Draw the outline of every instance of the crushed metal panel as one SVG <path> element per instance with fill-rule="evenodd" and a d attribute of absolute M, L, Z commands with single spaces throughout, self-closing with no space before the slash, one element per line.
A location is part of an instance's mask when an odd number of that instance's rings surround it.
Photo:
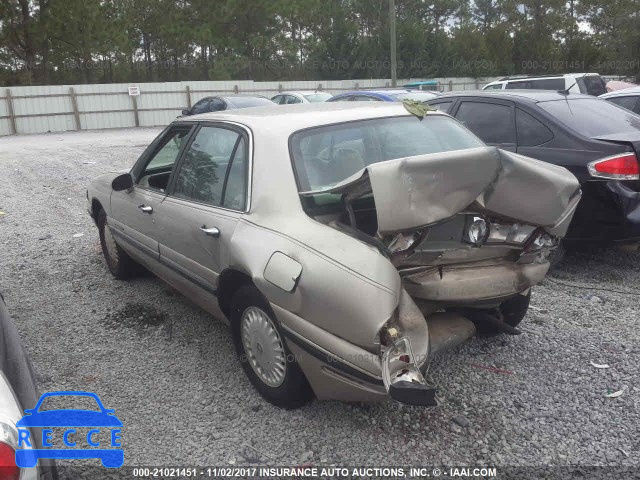
<path fill-rule="evenodd" d="M 296 287 L 302 271 L 302 265 L 298 262 L 285 254 L 281 252 L 275 252 L 270 258 L 265 268 L 263 275 L 266 280 L 285 291 L 289 292 L 293 292 Z"/>

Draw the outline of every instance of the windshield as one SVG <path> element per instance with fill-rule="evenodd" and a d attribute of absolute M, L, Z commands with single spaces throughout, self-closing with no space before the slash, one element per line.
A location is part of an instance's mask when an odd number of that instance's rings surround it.
<path fill-rule="evenodd" d="M 267 98 L 259 97 L 233 97 L 229 99 L 233 104 L 237 108 L 245 108 L 261 106 L 265 106 L 274 105 L 274 102 L 273 102 Z"/>
<path fill-rule="evenodd" d="M 324 102 L 328 100 L 328 99 L 332 97 L 332 95 L 327 93 L 316 93 L 312 94 L 305 94 L 304 96 L 309 102 L 313 103 L 320 102 Z"/>
<path fill-rule="evenodd" d="M 437 96 L 435 93 L 421 92 L 416 91 L 414 92 L 408 92 L 404 93 L 390 94 L 390 96 L 398 100 L 402 100 L 406 99 L 420 101 L 425 101 L 430 100 Z"/>
<path fill-rule="evenodd" d="M 447 116 L 431 114 L 421 120 L 414 116 L 384 118 L 358 121 L 309 129 L 296 133 L 292 136 L 291 143 L 294 165 L 297 173 L 300 191 L 318 191 L 328 189 L 369 165 L 387 160 L 440 152 L 481 147 L 486 145 L 457 121 Z"/>
<path fill-rule="evenodd" d="M 539 106 L 562 122 L 582 135 L 592 138 L 609 134 L 638 132 L 640 128 L 640 116 L 602 99 L 586 98 L 572 99 L 568 97 L 567 99 L 538 103 Z"/>

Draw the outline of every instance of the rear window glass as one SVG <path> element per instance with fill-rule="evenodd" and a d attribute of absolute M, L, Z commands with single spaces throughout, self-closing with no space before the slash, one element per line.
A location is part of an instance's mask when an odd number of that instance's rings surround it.
<path fill-rule="evenodd" d="M 439 115 L 429 115 L 421 121 L 416 117 L 398 117 L 359 121 L 310 129 L 293 134 L 291 141 L 293 160 L 301 191 L 319 191 L 328 189 L 369 165 L 387 160 L 455 150 L 483 147 L 483 142 L 453 119 Z"/>
<path fill-rule="evenodd" d="M 633 110 L 637 102 L 640 97 L 630 96 L 626 96 L 624 97 L 620 97 L 608 98 L 607 101 L 609 101 L 620 106 L 629 110 Z"/>
<path fill-rule="evenodd" d="M 604 135 L 629 132 L 637 133 L 640 128 L 640 116 L 604 100 L 585 98 L 573 99 L 569 96 L 565 99 L 538 103 L 539 106 L 572 129 L 585 136 L 593 138 Z"/>
<path fill-rule="evenodd" d="M 598 75 L 589 75 L 577 79 L 577 82 L 580 89 L 581 93 L 585 93 L 590 95 L 597 96 L 601 95 L 606 93 L 606 86 L 602 78 Z"/>

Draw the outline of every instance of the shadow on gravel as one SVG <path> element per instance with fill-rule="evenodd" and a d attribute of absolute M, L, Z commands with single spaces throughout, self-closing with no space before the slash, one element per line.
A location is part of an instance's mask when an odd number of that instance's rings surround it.
<path fill-rule="evenodd" d="M 104 318 L 104 322 L 107 328 L 116 329 L 123 327 L 132 328 L 141 333 L 142 333 L 150 327 L 157 327 L 163 325 L 170 325 L 171 321 L 168 321 L 168 316 L 163 312 L 158 310 L 151 306 L 138 303 L 128 303 L 123 307 L 116 311 L 108 313 Z"/>

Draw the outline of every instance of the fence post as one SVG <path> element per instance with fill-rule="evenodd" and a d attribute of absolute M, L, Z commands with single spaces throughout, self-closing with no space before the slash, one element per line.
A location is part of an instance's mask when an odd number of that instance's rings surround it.
<path fill-rule="evenodd" d="M 449 91 L 453 91 L 453 82 L 451 79 L 449 82 Z"/>
<path fill-rule="evenodd" d="M 479 88 L 479 82 L 477 78 L 475 80 L 475 89 L 478 90 Z"/>
<path fill-rule="evenodd" d="M 186 92 L 187 104 L 187 108 L 190 109 L 192 105 L 191 104 L 191 98 L 190 87 L 187 85 L 185 88 Z"/>
<path fill-rule="evenodd" d="M 235 85 L 234 86 L 234 93 L 237 94 L 239 93 L 239 88 L 237 84 Z"/>
<path fill-rule="evenodd" d="M 283 85 L 280 83 L 279 83 L 278 87 L 278 91 L 280 94 L 283 90 Z"/>
<path fill-rule="evenodd" d="M 6 89 L 6 99 L 8 110 L 12 134 L 17 134 L 17 131 L 15 115 L 10 89 Z"/>
<path fill-rule="evenodd" d="M 356 82 L 354 88 L 355 90 L 359 90 L 359 84 L 360 83 Z"/>
<path fill-rule="evenodd" d="M 140 126 L 139 116 L 137 100 L 137 96 L 133 95 L 131 97 L 133 105 L 133 109 L 135 122 L 135 126 L 138 127 Z"/>
<path fill-rule="evenodd" d="M 317 90 L 320 91 L 324 90 L 323 89 L 323 85 L 321 83 L 319 84 L 318 85 Z"/>
<path fill-rule="evenodd" d="M 75 121 L 76 130 L 81 130 L 81 128 L 80 117 L 78 108 L 77 99 L 74 88 L 70 86 L 69 90 L 69 94 L 71 98 L 71 102 Z"/>

